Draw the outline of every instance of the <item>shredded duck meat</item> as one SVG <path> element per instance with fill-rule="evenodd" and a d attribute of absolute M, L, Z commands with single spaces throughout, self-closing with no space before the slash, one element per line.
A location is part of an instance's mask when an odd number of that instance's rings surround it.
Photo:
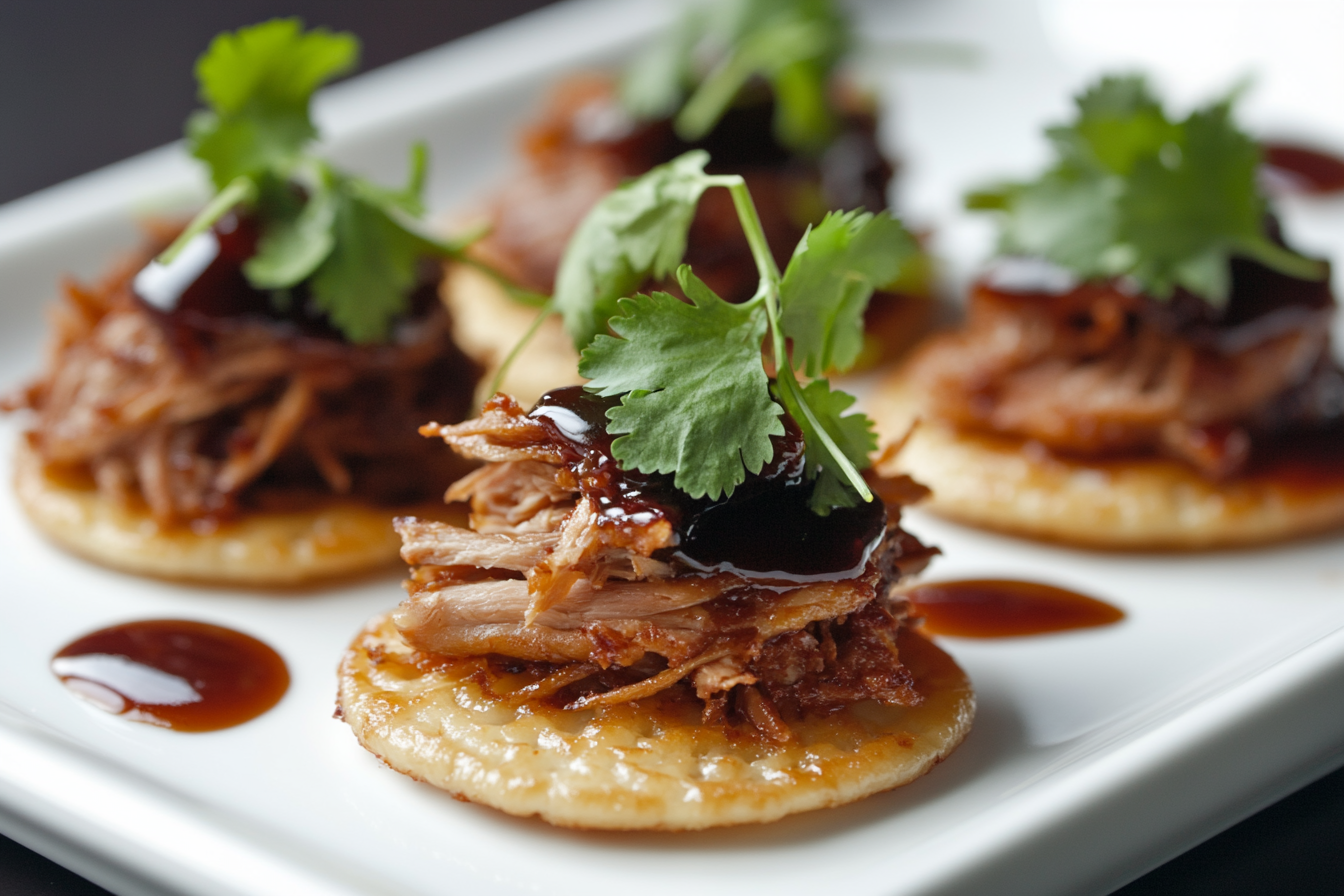
<path fill-rule="evenodd" d="M 875 491 L 888 501 L 886 529 L 858 576 L 805 583 L 763 582 L 732 573 L 707 574 L 689 569 L 672 555 L 679 534 L 666 518 L 606 524 L 580 486 L 570 448 L 508 396 L 492 398 L 478 419 L 453 426 L 426 425 L 421 432 L 439 437 L 467 457 L 491 461 L 450 488 L 448 497 L 469 502 L 471 530 L 410 518 L 395 521 L 412 574 L 394 621 L 410 645 L 429 655 L 488 658 L 540 670 L 537 686 L 563 705 L 578 708 L 643 699 L 673 687 L 689 689 L 703 701 L 706 717 L 742 721 L 770 740 L 789 740 L 788 720 L 809 713 L 826 713 L 866 699 L 893 705 L 915 705 L 921 699 L 894 643 L 907 610 L 894 585 L 922 569 L 936 552 L 899 527 L 900 501 L 918 500 L 925 490 L 905 477 L 874 481 Z"/>
<path fill-rule="evenodd" d="M 930 397 L 937 414 L 961 427 L 1030 439 L 1059 454 L 1080 456 L 1163 455 L 1184 461 L 1211 479 L 1231 477 L 1248 467 L 1257 440 L 1295 429 L 1338 426 L 1344 399 L 1344 380 L 1330 353 L 1329 325 L 1335 307 L 1327 282 L 1298 281 L 1239 258 L 1233 262 L 1233 292 L 1227 309 L 1220 314 L 1198 298 L 1180 292 L 1168 303 L 1132 294 L 1111 283 L 1089 283 L 1051 291 L 1002 287 L 991 276 L 974 287 L 964 328 L 931 341 L 911 364 L 912 381 Z"/>
<path fill-rule="evenodd" d="M 327 329 L 261 313 L 193 318 L 149 306 L 134 293 L 133 278 L 153 255 L 138 253 L 91 287 L 69 282 L 52 315 L 53 330 L 44 374 L 4 404 L 9 409 L 29 408 L 37 417 L 26 438 L 47 466 L 85 474 L 105 496 L 125 505 L 142 506 L 163 526 L 223 520 L 248 509 L 299 507 L 333 494 L 390 505 L 431 499 L 461 473 L 465 465 L 428 448 L 414 430 L 425 418 L 457 419 L 466 412 L 476 371 L 452 344 L 449 320 L 428 282 L 412 298 L 412 310 L 387 344 L 353 345 Z"/>

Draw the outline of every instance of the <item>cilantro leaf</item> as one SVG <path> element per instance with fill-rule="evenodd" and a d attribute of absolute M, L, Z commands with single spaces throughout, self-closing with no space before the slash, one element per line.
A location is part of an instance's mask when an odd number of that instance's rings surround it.
<path fill-rule="evenodd" d="M 299 19 L 279 19 L 218 36 L 196 65 L 201 96 L 212 107 L 195 115 L 187 122 L 191 151 L 211 168 L 211 177 L 224 189 L 164 255 L 172 255 L 187 236 L 207 228 L 238 203 L 250 207 L 261 230 L 257 250 L 243 265 L 244 274 L 254 288 L 271 291 L 272 301 L 282 309 L 290 299 L 289 290 L 308 280 L 312 301 L 348 340 L 358 343 L 387 339 L 394 319 L 405 312 L 422 257 L 453 255 L 460 247 L 443 243 L 421 232 L 416 219 L 425 212 L 421 198 L 428 154 L 421 143 L 412 147 L 409 179 L 405 187 L 391 190 L 336 171 L 306 150 L 317 134 L 309 115 L 309 101 L 318 86 L 355 65 L 359 44 L 353 36 L 317 29 L 303 33 Z"/>
<path fill-rule="evenodd" d="M 272 211 L 262 216 L 264 224 L 255 255 L 243 263 L 243 272 L 252 286 L 258 289 L 287 289 L 296 285 L 312 274 L 327 258 L 335 246 L 336 240 L 333 230 L 337 205 L 336 191 L 327 178 L 309 188 L 306 203 L 271 203 Z"/>
<path fill-rule="evenodd" d="M 763 344 L 768 331 L 773 358 L 785 359 L 792 338 L 798 363 L 813 370 L 852 365 L 862 339 L 862 313 L 875 287 L 896 280 L 919 251 L 899 224 L 888 215 L 860 211 L 829 215 L 800 241 L 785 275 L 779 274 L 745 180 L 738 175 L 704 175 L 705 153 L 693 152 L 615 191 L 588 216 L 566 254 L 564 264 L 575 281 L 559 287 L 552 301 L 593 332 L 598 321 L 616 335 L 597 333 L 582 352 L 578 371 L 590 380 L 586 388 L 605 396 L 621 396 L 621 404 L 607 411 L 613 454 L 624 468 L 673 475 L 674 486 L 696 498 L 729 496 L 749 475 L 758 473 L 774 453 L 771 436 L 783 434 L 781 401 L 803 429 L 811 477 L 818 477 L 812 504 L 817 514 L 873 497 L 859 473 L 875 443 L 871 423 L 861 414 L 844 415 L 854 400 L 821 381 L 801 387 L 791 364 L 781 364 L 773 388 L 764 371 Z M 700 195 L 710 186 L 728 188 L 760 275 L 760 290 L 740 306 L 725 303 L 683 264 L 676 273 L 687 302 L 664 293 L 628 298 L 620 295 L 685 251 L 686 232 Z M 567 321 L 578 345 L 588 335 Z"/>
<path fill-rule="evenodd" d="M 653 120 L 669 117 L 677 111 L 694 79 L 691 57 L 707 30 L 705 8 L 690 8 L 667 32 L 664 37 L 640 55 L 627 69 L 619 85 L 621 103 L 629 113 L 640 119 Z"/>
<path fill-rule="evenodd" d="M 847 393 L 832 390 L 827 380 L 818 378 L 802 388 L 802 396 L 817 420 L 855 468 L 861 470 L 870 466 L 869 455 L 877 448 L 877 437 L 873 422 L 863 413 L 844 414 L 857 400 Z M 829 452 L 818 449 L 821 441 L 802 409 L 792 407 L 785 391 L 776 389 L 777 393 L 803 431 L 806 448 L 805 464 L 817 477 L 811 499 L 812 510 L 822 515 L 828 514 L 832 508 L 854 506 L 860 501 L 834 457 Z"/>
<path fill-rule="evenodd" d="M 674 473 L 674 485 L 693 497 L 730 495 L 749 473 L 757 473 L 773 457 L 772 435 L 782 435 L 781 407 L 771 399 L 760 348 L 767 327 L 766 316 L 761 305 L 733 305 L 723 301 L 684 266 L 676 274 L 692 305 L 664 293 L 620 299 L 620 314 L 608 322 L 619 338 L 600 334 L 583 352 L 579 372 L 592 380 L 586 388 L 605 396 L 624 395 L 621 405 L 608 411 L 608 432 L 623 434 L 613 442 L 612 452 L 621 464 L 648 473 Z"/>
<path fill-rule="evenodd" d="M 294 202 L 294 187 L 281 183 L 261 205 L 263 228 L 257 251 L 242 267 L 251 284 L 258 289 L 287 290 L 312 277 L 313 300 L 347 338 L 356 343 L 386 339 L 393 319 L 406 311 L 408 291 L 417 283 L 419 259 L 451 251 L 418 232 L 408 213 L 420 209 L 419 190 L 424 178 L 424 147 L 413 148 L 407 186 L 394 190 L 380 187 L 363 179 L 334 172 L 327 166 L 312 159 L 313 175 L 305 187 L 306 200 Z"/>
<path fill-rule="evenodd" d="M 1261 229 L 1266 206 L 1260 195 L 1244 186 L 1253 183 L 1261 156 L 1257 144 L 1233 127 L 1227 103 L 1194 113 L 1184 124 L 1178 151 L 1138 159 L 1125 192 L 1117 203 L 1119 215 L 1116 238 L 1134 247 L 1139 259 L 1132 273 L 1157 297 L 1168 297 L 1178 285 L 1217 302 L 1225 301 L 1230 289 L 1230 272 L 1220 260 L 1233 253 L 1239 246 L 1264 240 Z"/>
<path fill-rule="evenodd" d="M 849 47 L 848 23 L 832 0 L 730 0 L 715 6 L 690 10 L 679 27 L 670 31 L 662 42 L 630 69 L 621 94 L 631 114 L 647 118 L 669 115 L 682 105 L 673 122 L 680 138 L 692 142 L 702 139 L 711 131 L 750 81 L 759 77 L 770 83 L 776 104 L 773 130 L 780 143 L 795 150 L 814 151 L 828 143 L 838 126 L 828 98 L 830 73 Z M 709 48 L 719 57 L 681 104 L 696 76 L 697 62 Z"/>
<path fill-rule="evenodd" d="M 793 360 L 810 376 L 818 376 L 830 369 L 845 371 L 855 363 L 863 344 L 863 315 L 873 291 L 897 279 L 903 266 L 918 256 L 918 248 L 903 226 L 886 212 L 875 214 L 857 210 L 844 213 L 830 212 L 816 228 L 809 228 L 800 241 L 783 276 L 780 294 L 783 332 L 793 341 Z"/>
<path fill-rule="evenodd" d="M 422 217 L 426 210 L 423 200 L 423 193 L 428 167 L 428 148 L 422 141 L 411 144 L 409 152 L 409 166 L 406 184 L 402 188 L 393 189 L 385 188 L 361 178 L 356 181 L 361 192 L 371 201 L 383 207 L 391 215 L 403 216 L 413 220 Z"/>
<path fill-rule="evenodd" d="M 1047 133 L 1067 165 L 1086 170 L 1098 166 L 1119 175 L 1128 175 L 1138 159 L 1154 155 L 1166 144 L 1179 138 L 1178 128 L 1170 122 L 1144 79 L 1137 76 L 1107 76 L 1077 97 L 1078 121 L 1070 128 L 1050 128 Z"/>
<path fill-rule="evenodd" d="M 1266 204 L 1256 185 L 1260 149 L 1232 121 L 1230 97 L 1195 111 L 1182 121 L 1170 120 L 1141 77 L 1106 77 L 1077 98 L 1078 116 L 1072 124 L 1047 131 L 1058 155 L 1055 165 L 1035 181 L 1004 186 L 968 196 L 968 207 L 996 211 L 1001 215 L 1000 251 L 1043 256 L 1084 279 L 1126 276 L 1151 297 L 1167 299 L 1180 287 L 1221 308 L 1230 292 L 1230 257 L 1245 255 L 1290 276 L 1316 280 L 1325 274 L 1324 267 L 1273 242 L 1265 232 Z"/>
<path fill-rule="evenodd" d="M 576 348 L 580 350 L 606 329 L 609 318 L 617 312 L 617 301 L 650 277 L 663 278 L 680 263 L 697 203 L 709 184 L 703 170 L 710 156 L 702 150 L 693 150 L 612 191 L 589 212 L 571 239 L 557 273 L 554 301 Z"/>
<path fill-rule="evenodd" d="M 1114 245 L 1117 211 L 1114 203 L 1121 185 L 1113 178 L 1091 176 L 1067 170 L 1056 170 L 1031 183 L 1010 188 L 1004 203 L 1012 212 L 1001 221 L 1000 250 L 1011 253 L 1042 256 L 1072 271 L 1082 278 L 1104 277 L 1123 272 L 1107 265 L 1114 258 L 1106 253 Z"/>
<path fill-rule="evenodd" d="M 820 52 L 813 52 L 786 64 L 772 66 L 771 83 L 774 91 L 776 106 L 772 126 L 777 139 L 782 145 L 803 151 L 818 152 L 826 146 L 836 134 L 840 126 L 832 107 L 829 92 L 829 71 L 833 63 Z M 814 37 L 813 50 L 825 51 L 829 46 Z"/>
<path fill-rule="evenodd" d="M 359 49 L 357 40 L 349 34 L 335 34 L 319 28 L 303 33 L 299 19 L 278 19 L 217 36 L 196 65 L 201 97 L 211 108 L 193 115 L 187 125 L 190 152 L 209 166 L 214 183 L 219 190 L 239 176 L 253 176 L 266 170 L 282 170 L 293 164 L 303 147 L 317 135 L 308 111 L 311 95 L 320 85 L 355 66 Z"/>
<path fill-rule="evenodd" d="M 390 332 L 392 321 L 407 310 L 409 292 L 415 284 L 419 259 L 434 252 L 436 248 L 397 222 L 385 208 L 353 186 L 333 190 L 331 197 L 334 207 L 331 231 L 334 243 L 329 255 L 313 273 L 310 280 L 313 299 L 347 338 L 356 343 L 386 340 Z"/>

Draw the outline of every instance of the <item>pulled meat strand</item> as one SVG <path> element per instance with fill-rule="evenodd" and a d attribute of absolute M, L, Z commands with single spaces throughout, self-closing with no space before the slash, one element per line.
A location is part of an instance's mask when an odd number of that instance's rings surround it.
<path fill-rule="evenodd" d="M 587 678 L 600 671 L 600 666 L 592 663 L 575 662 L 563 666 L 542 679 L 523 686 L 509 693 L 503 701 L 507 706 L 516 707 L 532 700 L 544 699 L 575 683 Z"/>
<path fill-rule="evenodd" d="M 557 467 L 551 464 L 530 460 L 491 463 L 471 473 L 454 483 L 444 495 L 447 502 L 469 501 L 471 509 L 470 522 L 473 530 L 479 533 L 502 533 L 550 532 L 557 531 L 574 506 L 573 493 L 557 484 Z"/>
<path fill-rule="evenodd" d="M 728 656 L 733 650 L 732 646 L 721 645 L 704 652 L 684 663 L 667 669 L 633 684 L 604 692 L 581 697 L 569 704 L 566 709 L 576 710 L 598 706 L 614 705 L 650 697 L 672 686 L 699 668 Z"/>
<path fill-rule="evenodd" d="M 433 422 L 419 428 L 420 434 L 427 437 L 438 437 L 464 457 L 489 462 L 533 460 L 557 465 L 564 461 L 563 448 L 554 444 L 544 426 L 526 415 L 521 406 L 509 396 L 498 393 L 486 402 L 479 417 L 459 424 L 448 426 Z"/>
<path fill-rule="evenodd" d="M 475 532 L 441 522 L 421 520 L 413 517 L 398 517 L 393 522 L 394 529 L 403 541 L 400 557 L 410 565 L 464 566 L 525 572 L 544 561 L 560 537 L 555 533 L 521 533 L 514 535 Z"/>
<path fill-rule="evenodd" d="M 909 670 L 900 663 L 895 637 L 904 619 L 881 602 L 872 602 L 859 609 L 841 625 L 819 622 L 805 630 L 780 636 L 762 646 L 760 656 L 747 667 L 760 681 L 760 686 L 780 708 L 793 713 L 822 712 L 863 699 L 875 699 L 888 705 L 916 705 L 921 701 Z"/>
<path fill-rule="evenodd" d="M 755 686 L 743 685 L 737 692 L 745 714 L 752 724 L 768 738 L 777 743 L 787 743 L 793 739 L 792 733 L 776 708 Z"/>
<path fill-rule="evenodd" d="M 492 579 L 442 586 L 435 582 L 426 588 L 414 590 L 409 601 L 403 604 L 397 620 L 413 633 L 424 625 L 467 629 L 479 625 L 513 623 L 525 627 L 575 630 L 591 623 L 618 620 L 657 619 L 664 627 L 690 631 L 704 629 L 708 623 L 697 615 L 682 612 L 741 587 L 741 581 L 728 575 L 708 577 L 681 577 L 630 582 L 609 582 L 599 589 L 586 579 L 578 582 L 563 603 L 543 611 L 529 622 L 526 617 L 532 603 L 525 581 L 514 579 Z"/>

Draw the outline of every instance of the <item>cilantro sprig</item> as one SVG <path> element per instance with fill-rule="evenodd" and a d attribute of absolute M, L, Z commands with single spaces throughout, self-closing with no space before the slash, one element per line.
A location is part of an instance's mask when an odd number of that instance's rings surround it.
<path fill-rule="evenodd" d="M 710 154 L 696 149 L 654 169 L 609 193 L 589 212 L 572 237 L 557 272 L 554 302 L 578 351 L 583 349 L 595 336 L 606 330 L 606 322 L 616 310 L 617 300 L 635 290 L 648 278 L 663 279 L 680 263 L 685 252 L 689 229 L 699 200 L 712 181 L 704 173 Z"/>
<path fill-rule="evenodd" d="M 261 231 L 256 254 L 245 262 L 242 270 L 253 287 L 271 292 L 274 302 L 283 308 L 295 286 L 307 282 L 312 302 L 348 340 L 358 343 L 386 340 L 397 317 L 405 313 L 422 257 L 457 257 L 468 239 L 448 243 L 432 236 L 419 225 L 427 154 L 423 145 L 412 146 L 408 182 L 401 189 L 388 189 L 336 169 L 309 150 L 318 133 L 309 113 L 312 94 L 323 84 L 355 67 L 360 45 L 354 36 L 318 28 L 305 32 L 298 18 L 278 19 L 217 36 L 195 66 L 201 98 L 209 108 L 194 113 L 187 123 L 188 148 L 206 166 L 219 192 L 158 260 L 167 265 L 182 248 L 239 205 L 256 213 Z"/>
<path fill-rule="evenodd" d="M 780 144 L 799 151 L 814 152 L 828 143 L 839 126 L 828 98 L 830 74 L 851 45 L 848 24 L 833 0 L 732 0 L 691 9 L 664 39 L 630 68 L 622 84 L 621 96 L 626 108 L 641 119 L 674 116 L 673 127 L 682 139 L 693 142 L 707 136 L 751 80 L 759 78 L 770 84 L 775 100 L 774 133 Z M 696 62 L 708 56 L 716 61 L 703 72 Z"/>
<path fill-rule="evenodd" d="M 804 384 L 801 377 L 852 367 L 862 338 L 864 310 L 874 291 L 897 278 L 920 258 L 913 239 L 888 213 L 833 213 L 805 233 L 783 273 L 777 268 L 747 186 L 740 176 L 705 174 L 706 153 L 694 150 L 611 193 L 591 213 L 567 249 L 564 266 L 577 274 L 559 280 L 554 300 L 583 349 L 579 369 L 592 392 L 623 398 L 608 414 L 615 458 L 628 468 L 674 475 L 674 485 L 694 497 L 730 495 L 749 475 L 758 473 L 774 454 L 770 437 L 784 433 L 780 415 L 787 410 L 804 433 L 808 474 L 816 479 L 811 505 L 818 514 L 873 498 L 861 475 L 876 442 L 871 421 L 862 414 L 845 414 L 855 400 L 818 378 Z M 761 279 L 755 296 L 738 306 L 722 300 L 684 264 L 676 269 L 677 280 L 689 303 L 663 292 L 634 297 L 624 294 L 683 254 L 688 229 L 700 196 L 709 188 L 728 188 Z M 776 374 L 768 378 L 763 348 Z"/>
<path fill-rule="evenodd" d="M 1235 93 L 1196 110 L 1182 120 L 1170 119 L 1142 77 L 1105 77 L 1078 97 L 1074 122 L 1046 130 L 1057 156 L 1054 165 L 1034 181 L 1004 184 L 968 195 L 968 208 L 1000 212 L 1000 252 L 1043 256 L 1083 279 L 1129 278 L 1146 294 L 1166 300 L 1180 287 L 1220 308 L 1230 295 L 1230 258 L 1247 256 L 1289 276 L 1318 280 L 1326 274 L 1323 265 L 1275 244 L 1265 230 L 1267 207 L 1255 181 L 1261 154 L 1256 143 L 1237 128 L 1231 114 Z"/>

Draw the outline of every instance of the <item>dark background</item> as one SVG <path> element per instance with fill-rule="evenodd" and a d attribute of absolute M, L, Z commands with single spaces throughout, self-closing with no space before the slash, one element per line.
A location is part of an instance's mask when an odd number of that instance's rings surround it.
<path fill-rule="evenodd" d="M 426 49 L 547 4 L 545 0 L 314 0 L 283 3 L 276 0 L 232 0 L 227 4 L 196 0 L 137 0 L 117 3 L 73 0 L 3 0 L 0 4 L 0 203 L 178 138 L 183 120 L 196 104 L 191 65 L 216 32 L 278 15 L 300 15 L 310 24 L 357 32 L 363 42 L 363 71 Z M 1344 893 L 1344 774 L 1342 770 L 1308 787 L 1119 891 L 1122 896 L 1259 896 L 1270 892 L 1311 896 Z M 106 891 L 0 836 L 0 894 L 85 896 Z"/>

